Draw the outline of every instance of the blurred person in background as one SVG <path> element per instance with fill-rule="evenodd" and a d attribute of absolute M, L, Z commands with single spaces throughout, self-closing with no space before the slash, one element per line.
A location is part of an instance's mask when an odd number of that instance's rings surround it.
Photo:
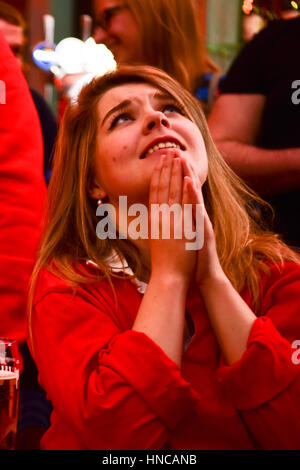
<path fill-rule="evenodd" d="M 293 0 L 295 1 L 287 0 L 256 0 L 253 4 L 254 9 L 268 22 L 278 19 L 291 19 L 300 15 L 299 11 L 300 7 L 299 0 Z"/>
<path fill-rule="evenodd" d="M 260 15 L 255 13 L 252 13 L 248 15 L 243 15 L 242 24 L 242 38 L 245 43 L 248 42 L 253 39 L 255 35 L 259 33 L 261 30 L 265 28 L 267 23 L 266 22 L 264 18 Z"/>
<path fill-rule="evenodd" d="M 24 72 L 26 73 L 27 63 L 26 65 L 24 57 L 25 55 L 27 25 L 24 19 L 20 12 L 10 5 L 4 2 L 0 1 L 0 30 L 4 36 Z M 42 95 L 35 90 L 31 88 L 30 91 L 36 108 L 38 113 L 43 137 L 44 151 L 44 172 L 46 183 L 48 184 L 51 172 L 51 165 L 52 151 L 57 132 L 57 123 L 54 115 Z"/>
<path fill-rule="evenodd" d="M 11 6 L 0 1 L 0 32 L 4 37 L 1 42 L 1 61 L 2 67 L 0 79 L 5 82 L 7 90 L 6 104 L 0 106 L 0 129 L 1 163 L 0 172 L 3 207 L 0 234 L 1 246 L 0 263 L 5 263 L 0 271 L 5 274 L 5 281 L 2 276 L 1 294 L 2 311 L 6 318 L 1 317 L 0 336 L 13 338 L 18 340 L 23 362 L 23 371 L 20 377 L 20 411 L 18 427 L 18 446 L 22 448 L 37 449 L 39 445 L 39 439 L 49 424 L 49 417 L 51 406 L 45 399 L 45 394 L 37 382 L 37 371 L 27 346 L 26 304 L 27 286 L 38 242 L 38 223 L 42 215 L 36 211 L 43 204 L 45 193 L 45 184 L 38 180 L 39 172 L 47 179 L 52 148 L 57 130 L 56 122 L 50 109 L 41 95 L 32 89 L 28 89 L 21 70 L 25 68 L 24 57 L 26 24 L 21 14 Z M 17 61 L 7 52 L 8 44 Z"/>
<path fill-rule="evenodd" d="M 213 138 L 226 161 L 234 171 L 273 206 L 275 213 L 273 229 L 283 237 L 284 241 L 295 247 L 300 247 L 300 227 L 298 220 L 300 213 L 300 108 L 299 100 L 300 76 L 299 46 L 300 38 L 300 16 L 289 20 L 283 19 L 270 21 L 267 27 L 245 46 L 233 64 L 225 80 L 221 85 L 221 94 L 216 101 L 208 119 Z M 282 1 L 282 12 L 287 8 Z"/>
<path fill-rule="evenodd" d="M 133 65 L 138 64 L 150 65 L 160 68 L 175 78 L 183 86 L 195 95 L 204 105 L 204 111 L 208 111 L 212 104 L 222 75 L 219 69 L 208 56 L 205 43 L 199 31 L 197 4 L 196 0 L 129 0 L 125 2 L 121 0 L 94 0 L 95 20 L 94 38 L 96 42 L 105 44 L 112 52 L 118 65 L 123 64 Z"/>
<path fill-rule="evenodd" d="M 299 16 L 300 10 L 298 2 L 289 0 L 264 0 L 250 1 L 244 0 L 242 9 L 244 14 L 242 21 L 242 38 L 244 42 L 249 42 L 258 33 L 268 25 L 271 20 L 278 19 L 290 19 Z"/>
<path fill-rule="evenodd" d="M 41 410 L 40 389 L 37 385 L 35 376 L 31 374 L 32 363 L 28 359 L 26 344 L 27 332 L 26 310 L 28 285 L 37 249 L 40 232 L 40 224 L 46 193 L 46 187 L 43 175 L 43 149 L 42 138 L 38 116 L 27 85 L 18 63 L 11 52 L 4 37 L 0 31 L 0 81 L 5 84 L 5 96 L 0 105 L 0 200 L 1 204 L 0 217 L 0 298 L 1 302 L 0 323 L 0 337 L 16 339 L 23 358 L 23 371 L 20 378 L 20 404 L 19 437 L 23 444 L 30 436 L 30 445 L 34 448 L 38 447 L 39 438 L 45 429 L 36 419 L 41 420 Z M 26 394 L 29 401 L 35 402 L 26 407 Z M 35 409 L 34 420 L 31 412 Z M 32 390 L 28 398 L 28 388 Z"/>

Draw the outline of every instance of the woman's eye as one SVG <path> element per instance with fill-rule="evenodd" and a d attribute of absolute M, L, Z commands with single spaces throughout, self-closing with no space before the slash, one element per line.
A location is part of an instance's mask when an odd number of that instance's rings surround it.
<path fill-rule="evenodd" d="M 114 118 L 110 126 L 110 129 L 112 129 L 117 125 L 132 119 L 131 115 L 128 113 L 122 113 Z"/>
<path fill-rule="evenodd" d="M 163 107 L 163 112 L 166 113 L 176 113 L 183 114 L 182 110 L 178 105 L 172 104 L 168 104 Z"/>

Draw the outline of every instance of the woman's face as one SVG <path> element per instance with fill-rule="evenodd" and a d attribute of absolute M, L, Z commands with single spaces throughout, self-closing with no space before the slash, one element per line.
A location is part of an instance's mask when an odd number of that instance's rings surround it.
<path fill-rule="evenodd" d="M 117 203 L 119 196 L 127 196 L 128 202 L 148 204 L 149 190 L 149 185 L 154 168 L 162 155 L 175 152 L 181 157 L 193 165 L 202 183 L 206 180 L 208 166 L 205 145 L 201 134 L 197 126 L 183 114 L 176 101 L 166 93 L 148 84 L 137 84 L 133 83 L 115 87 L 106 92 L 100 99 L 98 105 L 99 120 L 95 159 L 95 182 L 91 197 L 99 198 L 99 189 L 102 193 L 101 198 L 107 196 L 111 203 Z"/>
<path fill-rule="evenodd" d="M 96 27 L 94 33 L 94 38 L 96 42 L 105 44 L 112 52 L 118 64 L 135 64 L 143 62 L 142 41 L 138 26 L 128 7 L 120 0 L 95 0 Z"/>

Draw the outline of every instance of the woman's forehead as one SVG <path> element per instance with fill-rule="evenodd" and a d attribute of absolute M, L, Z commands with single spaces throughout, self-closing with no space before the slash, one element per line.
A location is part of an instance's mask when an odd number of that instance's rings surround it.
<path fill-rule="evenodd" d="M 98 107 L 100 115 L 102 115 L 111 108 L 116 106 L 120 103 L 124 101 L 137 102 L 137 103 L 142 102 L 145 100 L 170 98 L 171 96 L 168 92 L 152 85 L 147 83 L 130 83 L 126 84 L 118 85 L 110 89 L 104 93 L 101 97 L 99 101 Z"/>

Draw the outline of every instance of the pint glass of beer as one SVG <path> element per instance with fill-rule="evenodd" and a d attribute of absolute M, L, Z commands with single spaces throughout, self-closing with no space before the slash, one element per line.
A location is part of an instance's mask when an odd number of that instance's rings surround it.
<path fill-rule="evenodd" d="M 14 450 L 16 442 L 17 422 L 18 418 L 19 386 L 19 362 L 17 358 L 17 346 L 15 340 L 3 339 L 0 338 L 0 450 Z"/>

